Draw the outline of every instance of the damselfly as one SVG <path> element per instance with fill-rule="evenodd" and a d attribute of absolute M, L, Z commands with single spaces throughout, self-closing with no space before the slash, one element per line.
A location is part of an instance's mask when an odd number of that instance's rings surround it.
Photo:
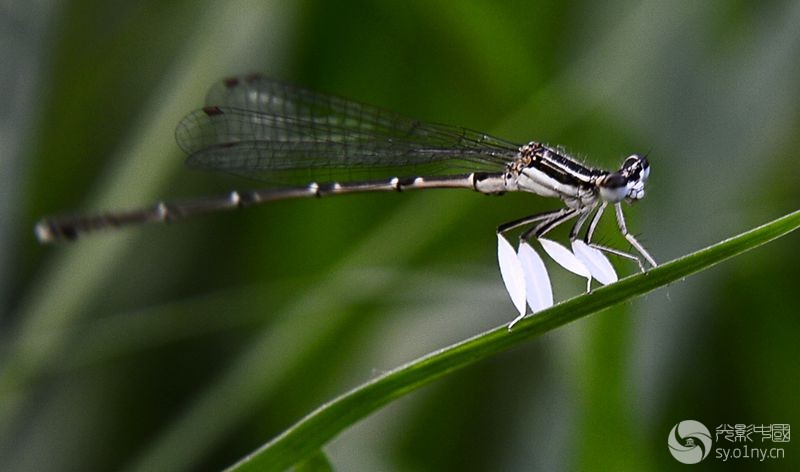
<path fill-rule="evenodd" d="M 423 122 L 370 106 L 255 75 L 228 78 L 211 87 L 204 107 L 189 114 L 176 127 L 177 144 L 188 154 L 187 166 L 224 171 L 261 179 L 276 185 L 262 190 L 234 191 L 221 197 L 159 203 L 146 208 L 84 216 L 62 216 L 43 218 L 34 229 L 40 242 L 70 240 L 94 231 L 151 222 L 168 222 L 186 217 L 285 199 L 354 193 L 439 188 L 463 188 L 487 194 L 521 191 L 562 200 L 564 208 L 527 217 L 498 226 L 498 254 L 502 277 L 520 315 L 514 322 L 526 315 L 526 301 L 534 312 L 552 305 L 552 290 L 542 260 L 527 242 L 535 238 L 560 265 L 587 278 L 587 290 L 593 277 L 605 284 L 617 279 L 615 273 L 602 251 L 634 260 L 644 272 L 645 266 L 639 255 L 653 267 L 657 263 L 627 229 L 621 204 L 642 199 L 650 168 L 646 157 L 634 154 L 626 158 L 617 172 L 590 168 L 567 155 L 563 150 L 536 142 L 520 145 L 463 128 Z M 619 230 L 638 254 L 595 244 L 591 238 L 608 205 L 614 206 Z M 569 234 L 572 250 L 542 237 L 570 219 L 575 221 Z M 529 227 L 521 235 L 517 252 L 502 235 L 518 227 Z M 586 222 L 590 221 L 582 239 L 579 235 Z"/>

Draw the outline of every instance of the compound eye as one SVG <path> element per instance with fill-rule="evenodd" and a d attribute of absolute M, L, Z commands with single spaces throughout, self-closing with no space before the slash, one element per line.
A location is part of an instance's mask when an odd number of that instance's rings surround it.
<path fill-rule="evenodd" d="M 632 170 L 638 167 L 638 168 L 645 169 L 649 168 L 649 164 L 646 157 L 642 156 L 638 154 L 632 154 L 626 158 L 622 165 L 622 169 Z"/>
<path fill-rule="evenodd" d="M 644 158 L 640 156 L 637 154 L 632 154 L 625 159 L 622 165 L 623 168 L 629 168 L 642 161 Z"/>

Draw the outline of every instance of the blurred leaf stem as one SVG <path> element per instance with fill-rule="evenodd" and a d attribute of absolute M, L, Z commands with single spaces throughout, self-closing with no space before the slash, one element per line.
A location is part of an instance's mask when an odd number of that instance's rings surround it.
<path fill-rule="evenodd" d="M 162 81 L 162 85 L 142 112 L 140 120 L 128 136 L 102 184 L 93 193 L 93 201 L 108 207 L 129 205 L 131 201 L 150 201 L 165 187 L 172 172 L 180 168 L 180 160 L 152 159 L 174 148 L 173 135 L 169 131 L 184 113 L 202 103 L 202 91 L 224 71 L 229 71 L 239 63 L 246 45 L 261 42 L 264 36 L 263 19 L 271 12 L 272 2 L 259 2 L 252 0 L 239 0 L 236 5 L 211 3 L 197 30 L 197 36 Z M 7 429 L 24 396 L 22 385 L 37 376 L 60 351 L 70 324 L 84 313 L 113 267 L 135 239 L 124 235 L 94 240 L 91 244 L 78 244 L 61 251 L 49 265 L 21 305 L 19 318 L 23 321 L 0 371 L 0 438 Z"/>

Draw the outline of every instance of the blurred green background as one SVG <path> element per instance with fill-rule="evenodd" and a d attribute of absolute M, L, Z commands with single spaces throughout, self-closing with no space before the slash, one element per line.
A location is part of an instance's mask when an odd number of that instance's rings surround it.
<path fill-rule="evenodd" d="M 669 260 L 797 209 L 800 105 L 800 3 L 785 1 L 403 1 L 52 1 L 0 3 L 0 99 L 0 310 L 0 470 L 213 470 L 232 464 L 328 399 L 421 355 L 510 320 L 515 315 L 497 271 L 494 228 L 502 222 L 559 206 L 557 202 L 522 194 L 491 198 L 460 190 L 292 201 L 234 213 L 86 238 L 74 244 L 44 247 L 35 242 L 31 228 L 43 214 L 121 208 L 258 186 L 244 179 L 185 170 L 172 131 L 182 115 L 200 106 L 208 86 L 226 75 L 256 71 L 428 120 L 466 126 L 520 142 L 534 139 L 563 146 L 592 165 L 615 168 L 628 153 L 649 152 L 653 169 L 646 199 L 628 210 L 629 224 L 659 261 Z M 668 454 L 667 434 L 680 420 L 697 419 L 713 430 L 720 424 L 787 424 L 800 429 L 798 235 L 792 235 L 704 273 L 557 330 L 525 346 L 466 369 L 395 402 L 337 437 L 324 449 L 336 470 L 671 470 L 681 465 Z M 785 459 L 724 462 L 709 456 L 701 468 L 800 468 L 798 439 L 785 444 Z M 550 264 L 558 300 L 579 294 L 584 282 Z M 610 219 L 599 234 L 605 242 L 623 245 Z M 628 261 L 614 261 L 621 275 L 637 270 Z"/>

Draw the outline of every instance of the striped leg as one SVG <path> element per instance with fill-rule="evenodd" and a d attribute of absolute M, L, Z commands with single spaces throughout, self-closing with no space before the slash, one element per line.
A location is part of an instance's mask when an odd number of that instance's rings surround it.
<path fill-rule="evenodd" d="M 584 242 L 589 246 L 599 250 L 635 261 L 638 265 L 641 271 L 645 272 L 646 270 L 640 258 L 633 254 L 592 242 L 592 238 L 597 225 L 599 222 L 607 206 L 607 202 L 603 202 L 596 211 L 595 215 L 590 224 L 585 237 Z M 622 227 L 620 229 L 624 236 L 627 232 L 627 227 L 623 232 Z M 621 207 L 617 203 L 617 205 L 621 214 Z M 624 218 L 621 223 L 624 225 Z M 647 262 L 651 262 L 649 258 Z"/>
<path fill-rule="evenodd" d="M 656 262 L 632 234 L 628 232 L 622 208 L 621 203 L 617 203 L 615 206 L 617 220 L 619 229 L 623 235 L 638 252 L 650 263 L 652 267 L 658 267 Z"/>
<path fill-rule="evenodd" d="M 592 207 L 586 207 L 581 210 L 578 219 L 571 230 L 569 235 L 569 239 L 571 242 L 576 240 L 581 229 L 591 214 L 593 209 Z"/>
<path fill-rule="evenodd" d="M 522 239 L 527 240 L 533 235 L 538 239 L 542 237 L 549 232 L 558 226 L 574 218 L 578 215 L 578 210 L 572 209 L 564 209 L 560 214 L 550 219 L 544 221 L 532 228 L 526 231 L 521 237 Z"/>
<path fill-rule="evenodd" d="M 564 268 L 587 279 L 587 292 L 591 290 L 591 282 L 592 276 L 590 272 L 580 260 L 569 250 L 558 244 L 542 238 L 543 236 L 560 225 L 580 215 L 580 218 L 585 219 L 578 209 L 565 208 L 526 231 L 521 236 L 521 241 L 526 241 L 533 236 L 537 239 L 549 256 L 556 262 Z"/>
<path fill-rule="evenodd" d="M 502 224 L 497 227 L 497 233 L 502 234 L 514 229 L 544 220 L 549 221 L 557 218 L 564 214 L 569 209 L 561 209 L 528 216 Z"/>

